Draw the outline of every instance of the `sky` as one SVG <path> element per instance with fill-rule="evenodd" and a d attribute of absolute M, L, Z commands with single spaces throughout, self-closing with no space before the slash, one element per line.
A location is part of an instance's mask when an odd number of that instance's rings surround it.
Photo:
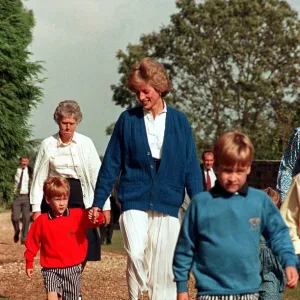
<path fill-rule="evenodd" d="M 80 105 L 84 118 L 77 128 L 78 132 L 88 136 L 92 139 L 100 156 L 104 154 L 109 138 L 105 133 L 106 127 L 116 121 L 123 108 L 116 106 L 112 100 L 112 92 L 109 85 L 119 83 L 118 64 L 116 54 L 119 49 L 125 51 L 128 43 L 137 44 L 142 34 L 146 34 L 159 30 L 162 26 L 170 23 L 170 15 L 177 12 L 175 0 L 23 0 L 25 7 L 33 10 L 36 21 L 36 25 L 33 31 L 33 41 L 29 49 L 33 54 L 31 59 L 35 61 L 43 61 L 45 82 L 42 86 L 44 91 L 43 102 L 38 104 L 37 108 L 33 110 L 29 122 L 32 127 L 32 138 L 45 138 L 57 132 L 59 128 L 53 119 L 54 111 L 60 101 L 69 99 L 76 100 Z M 300 13 L 300 0 L 289 0 L 290 5 Z"/>
<path fill-rule="evenodd" d="M 125 50 L 129 43 L 138 43 L 141 35 L 160 30 L 161 25 L 167 25 L 170 21 L 170 15 L 176 11 L 175 0 L 169 0 L 35 0 L 23 0 L 25 7 L 33 10 L 36 21 L 36 25 L 33 31 L 33 42 L 29 49 L 33 54 L 32 61 L 44 61 L 46 82 L 42 85 L 44 92 L 43 103 L 38 104 L 37 109 L 33 110 L 29 123 L 32 127 L 32 138 L 45 138 L 57 132 L 59 128 L 53 119 L 53 114 L 59 102 L 68 99 L 76 100 L 80 105 L 83 115 L 83 119 L 76 131 L 88 136 L 93 140 L 100 156 L 104 154 L 109 138 L 105 132 L 106 127 L 116 121 L 123 108 L 116 106 L 112 100 L 112 92 L 109 85 L 119 83 L 118 64 L 116 54 L 119 49 Z"/>

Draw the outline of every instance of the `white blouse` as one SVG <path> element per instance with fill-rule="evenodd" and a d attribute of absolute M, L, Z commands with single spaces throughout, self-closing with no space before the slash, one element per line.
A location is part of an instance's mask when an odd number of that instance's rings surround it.
<path fill-rule="evenodd" d="M 57 147 L 57 149 L 49 159 L 49 177 L 60 176 L 67 178 L 72 178 L 79 179 L 76 169 L 79 163 L 77 160 L 78 156 L 76 152 L 76 147 L 74 139 L 71 143 L 67 144 L 62 143 L 60 138 Z"/>
<path fill-rule="evenodd" d="M 151 112 L 148 111 L 144 109 L 144 118 L 148 141 L 152 156 L 154 158 L 160 159 L 161 158 L 164 136 L 166 119 L 167 107 L 166 103 L 164 101 L 164 108 L 154 119 L 151 113 Z"/>

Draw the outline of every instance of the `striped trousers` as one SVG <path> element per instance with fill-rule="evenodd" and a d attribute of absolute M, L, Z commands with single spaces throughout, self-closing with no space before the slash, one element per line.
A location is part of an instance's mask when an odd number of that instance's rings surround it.
<path fill-rule="evenodd" d="M 257 293 L 253 294 L 249 294 L 235 295 L 202 295 L 197 297 L 197 300 L 258 300 L 259 298 L 259 294 Z"/>
<path fill-rule="evenodd" d="M 82 268 L 81 264 L 77 265 L 65 268 L 42 268 L 42 273 L 44 281 L 44 285 L 47 293 L 52 292 L 56 292 L 61 295 L 63 300 L 79 300 L 81 281 L 81 274 Z"/>
<path fill-rule="evenodd" d="M 130 210 L 122 213 L 120 219 L 120 228 L 122 233 L 125 249 L 127 253 L 127 266 L 126 275 L 130 300 L 136 300 L 140 298 L 143 292 L 148 290 L 148 296 L 149 300 L 176 300 L 177 294 L 172 268 L 174 252 L 180 228 L 180 224 L 177 218 L 164 214 L 153 211 L 146 211 Z"/>

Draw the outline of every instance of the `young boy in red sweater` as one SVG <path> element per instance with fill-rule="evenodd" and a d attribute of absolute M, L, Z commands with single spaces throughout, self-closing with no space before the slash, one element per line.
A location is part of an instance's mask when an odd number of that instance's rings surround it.
<path fill-rule="evenodd" d="M 68 201 L 70 190 L 69 182 L 65 179 L 60 177 L 52 177 L 45 181 L 43 188 L 44 195 L 47 202 L 50 206 L 50 212 L 43 214 L 35 220 L 31 227 L 25 244 L 26 248 L 24 255 L 26 259 L 26 274 L 31 278 L 33 274 L 33 264 L 34 258 L 40 249 L 40 263 L 42 267 L 42 273 L 48 300 L 55 300 L 62 296 L 63 300 L 75 300 L 79 299 L 81 278 L 81 264 L 85 259 L 87 252 L 87 243 L 86 232 L 89 227 L 96 227 L 102 224 L 104 219 L 103 214 L 99 212 L 97 221 L 94 225 L 90 220 L 88 215 L 89 211 L 79 208 L 68 209 Z"/>

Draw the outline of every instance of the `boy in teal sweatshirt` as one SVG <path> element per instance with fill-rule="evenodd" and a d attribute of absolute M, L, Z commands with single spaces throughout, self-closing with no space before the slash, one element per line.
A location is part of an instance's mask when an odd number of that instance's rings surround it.
<path fill-rule="evenodd" d="M 250 172 L 253 158 L 254 148 L 248 137 L 241 133 L 235 132 L 229 132 L 220 137 L 214 147 L 215 166 L 218 176 L 218 180 L 214 188 L 209 191 L 198 194 L 192 201 L 185 216 L 175 251 L 173 267 L 174 275 L 177 286 L 177 300 L 188 300 L 188 289 L 187 284 L 191 267 L 195 277 L 197 291 L 197 300 L 212 299 L 224 299 L 255 300 L 259 298 L 258 292 L 261 282 L 260 272 L 259 243 L 261 233 L 265 238 L 267 243 L 284 267 L 287 278 L 287 286 L 294 289 L 297 285 L 298 275 L 296 268 L 298 260 L 289 236 L 289 232 L 278 210 L 268 196 L 262 191 L 248 187 L 246 182 L 247 176 Z"/>

